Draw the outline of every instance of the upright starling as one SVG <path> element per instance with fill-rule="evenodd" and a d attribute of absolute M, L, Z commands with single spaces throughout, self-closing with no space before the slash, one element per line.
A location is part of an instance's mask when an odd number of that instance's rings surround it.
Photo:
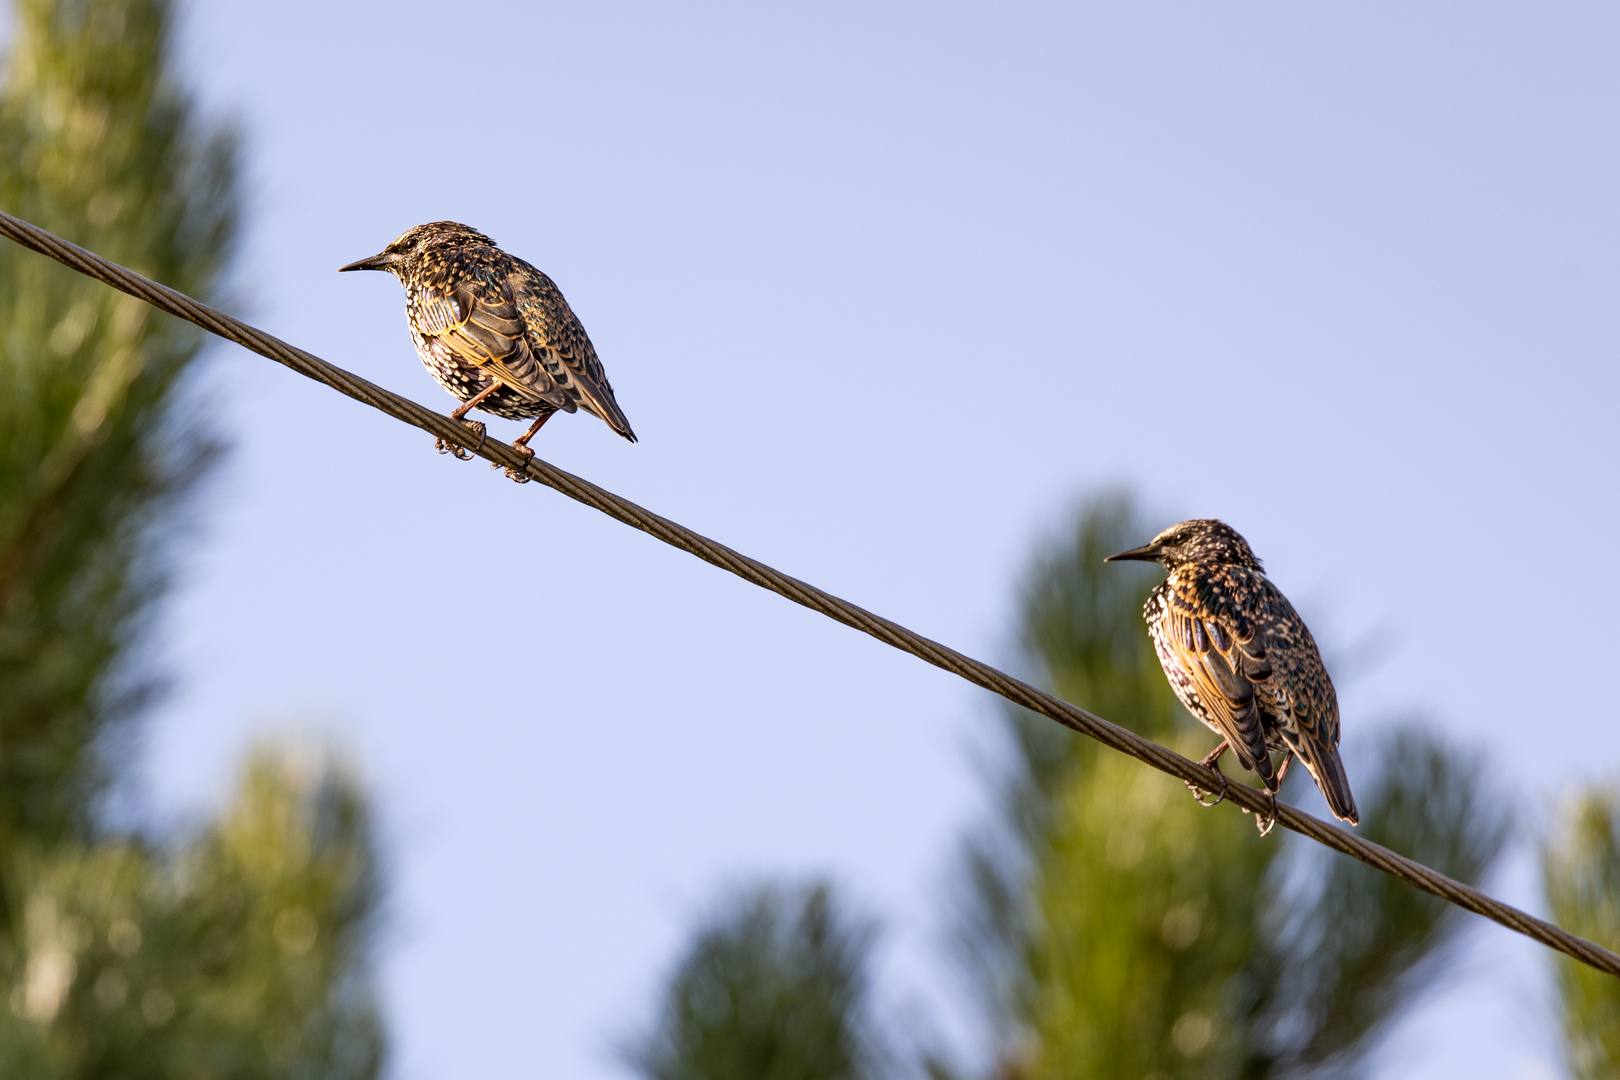
<path fill-rule="evenodd" d="M 585 409 L 632 443 L 637 440 L 617 401 L 587 334 L 552 280 L 533 266 L 499 249 L 489 237 L 465 225 L 444 221 L 420 225 L 405 232 L 378 254 L 342 267 L 341 271 L 384 270 L 393 274 L 406 289 L 408 324 L 418 355 L 436 380 L 462 403 L 450 416 L 459 421 L 474 407 L 504 418 L 536 421 L 513 445 L 532 456 L 527 443 L 555 412 Z M 484 424 L 465 422 L 481 440 Z"/>
<path fill-rule="evenodd" d="M 1169 570 L 1168 578 L 1151 592 L 1143 611 L 1164 673 L 1183 705 L 1224 740 L 1201 763 L 1212 767 L 1229 747 L 1246 769 L 1257 772 L 1274 796 L 1293 756 L 1302 759 L 1335 816 L 1355 825 L 1358 813 L 1338 750 L 1340 727 L 1336 694 L 1310 631 L 1281 592 L 1265 577 L 1261 563 L 1238 532 L 1219 520 L 1186 520 L 1163 531 L 1146 545 L 1111 556 L 1109 560 L 1157 561 Z M 1282 767 L 1274 771 L 1270 750 L 1285 751 Z"/>

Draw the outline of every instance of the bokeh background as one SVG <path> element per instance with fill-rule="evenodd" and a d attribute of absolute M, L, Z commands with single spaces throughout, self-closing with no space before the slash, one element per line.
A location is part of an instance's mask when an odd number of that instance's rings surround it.
<path fill-rule="evenodd" d="M 975 656 L 1018 663 L 1020 587 L 1037 545 L 1068 528 L 1078 501 L 1101 490 L 1132 490 L 1151 530 L 1186 516 L 1219 516 L 1243 531 L 1322 638 L 1338 678 L 1351 774 L 1394 718 L 1420 713 L 1457 745 L 1484 749 L 1516 806 L 1519 838 L 1487 882 L 1504 899 L 1544 912 L 1534 851 L 1565 791 L 1614 776 L 1620 757 L 1605 567 L 1616 526 L 1617 211 L 1620 14 L 1601 4 L 1122 5 L 322 3 L 178 5 L 175 67 L 204 112 L 242 133 L 243 239 L 224 283 L 231 308 L 275 334 L 436 408 L 450 404 L 413 357 L 392 279 L 334 272 L 422 220 L 465 220 L 553 275 L 588 328 L 642 442 L 633 447 L 581 416 L 549 424 L 535 447 L 552 462 Z M 650 1023 L 663 980 L 718 886 L 760 874 L 831 875 L 880 926 L 873 990 L 897 1037 L 983 1062 L 993 1041 L 945 948 L 960 838 L 991 810 L 997 709 L 968 687 L 534 486 L 432 452 L 429 440 L 255 357 L 211 346 L 202 393 L 231 452 L 207 482 L 155 642 L 172 689 L 149 717 L 126 812 L 160 823 L 215 813 L 243 752 L 267 731 L 304 731 L 346 745 L 374 802 L 388 889 L 377 955 L 393 1077 L 625 1076 L 622 1043 Z M 1552 968 L 1542 951 L 1495 928 L 1469 924 L 1439 986 L 1400 1019 L 1368 1069 L 1377 1077 L 1563 1076 Z"/>

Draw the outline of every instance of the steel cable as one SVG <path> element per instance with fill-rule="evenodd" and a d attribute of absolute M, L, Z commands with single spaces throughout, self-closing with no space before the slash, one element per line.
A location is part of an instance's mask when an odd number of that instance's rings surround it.
<path fill-rule="evenodd" d="M 270 359 L 500 466 L 516 478 L 536 480 L 580 502 L 757 585 L 865 633 L 1207 792 L 1225 789 L 1225 799 L 1258 816 L 1273 812 L 1271 799 L 1253 787 L 1227 781 L 1218 772 L 998 670 L 746 556 L 535 457 L 526 459 L 509 445 L 489 437 L 470 447 L 467 427 L 386 389 L 0 210 L 0 232 L 17 243 Z M 1390 850 L 1286 804 L 1276 805 L 1276 823 L 1612 975 L 1620 975 L 1619 955 Z"/>

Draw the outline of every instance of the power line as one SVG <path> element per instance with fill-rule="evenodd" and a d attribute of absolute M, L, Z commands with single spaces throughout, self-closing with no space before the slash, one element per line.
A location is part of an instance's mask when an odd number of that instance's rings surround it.
<path fill-rule="evenodd" d="M 1258 816 L 1274 812 L 1270 797 L 1245 784 L 1227 783 L 1221 775 L 1135 733 L 866 610 L 780 572 L 535 457 L 525 459 L 508 444 L 486 437 L 468 451 L 506 469 L 516 480 L 537 480 L 584 504 L 742 578 L 924 660 L 1179 779 L 1207 790 L 1227 789 L 1226 800 Z M 470 433 L 463 425 L 220 312 L 0 210 L 0 232 L 21 245 L 271 359 L 453 445 L 464 446 Z M 1283 803 L 1275 807 L 1277 823 L 1609 974 L 1620 975 L 1620 956 L 1428 867 Z"/>

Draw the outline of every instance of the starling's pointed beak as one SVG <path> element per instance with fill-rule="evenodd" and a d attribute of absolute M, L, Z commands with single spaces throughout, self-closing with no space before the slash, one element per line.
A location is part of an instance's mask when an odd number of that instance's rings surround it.
<path fill-rule="evenodd" d="M 1103 561 L 1157 561 L 1161 550 L 1156 544 L 1150 543 L 1140 547 L 1121 552 L 1108 557 Z"/>
<path fill-rule="evenodd" d="M 390 253 L 385 252 L 353 262 L 340 268 L 339 272 L 362 270 L 388 270 L 393 257 Z"/>

